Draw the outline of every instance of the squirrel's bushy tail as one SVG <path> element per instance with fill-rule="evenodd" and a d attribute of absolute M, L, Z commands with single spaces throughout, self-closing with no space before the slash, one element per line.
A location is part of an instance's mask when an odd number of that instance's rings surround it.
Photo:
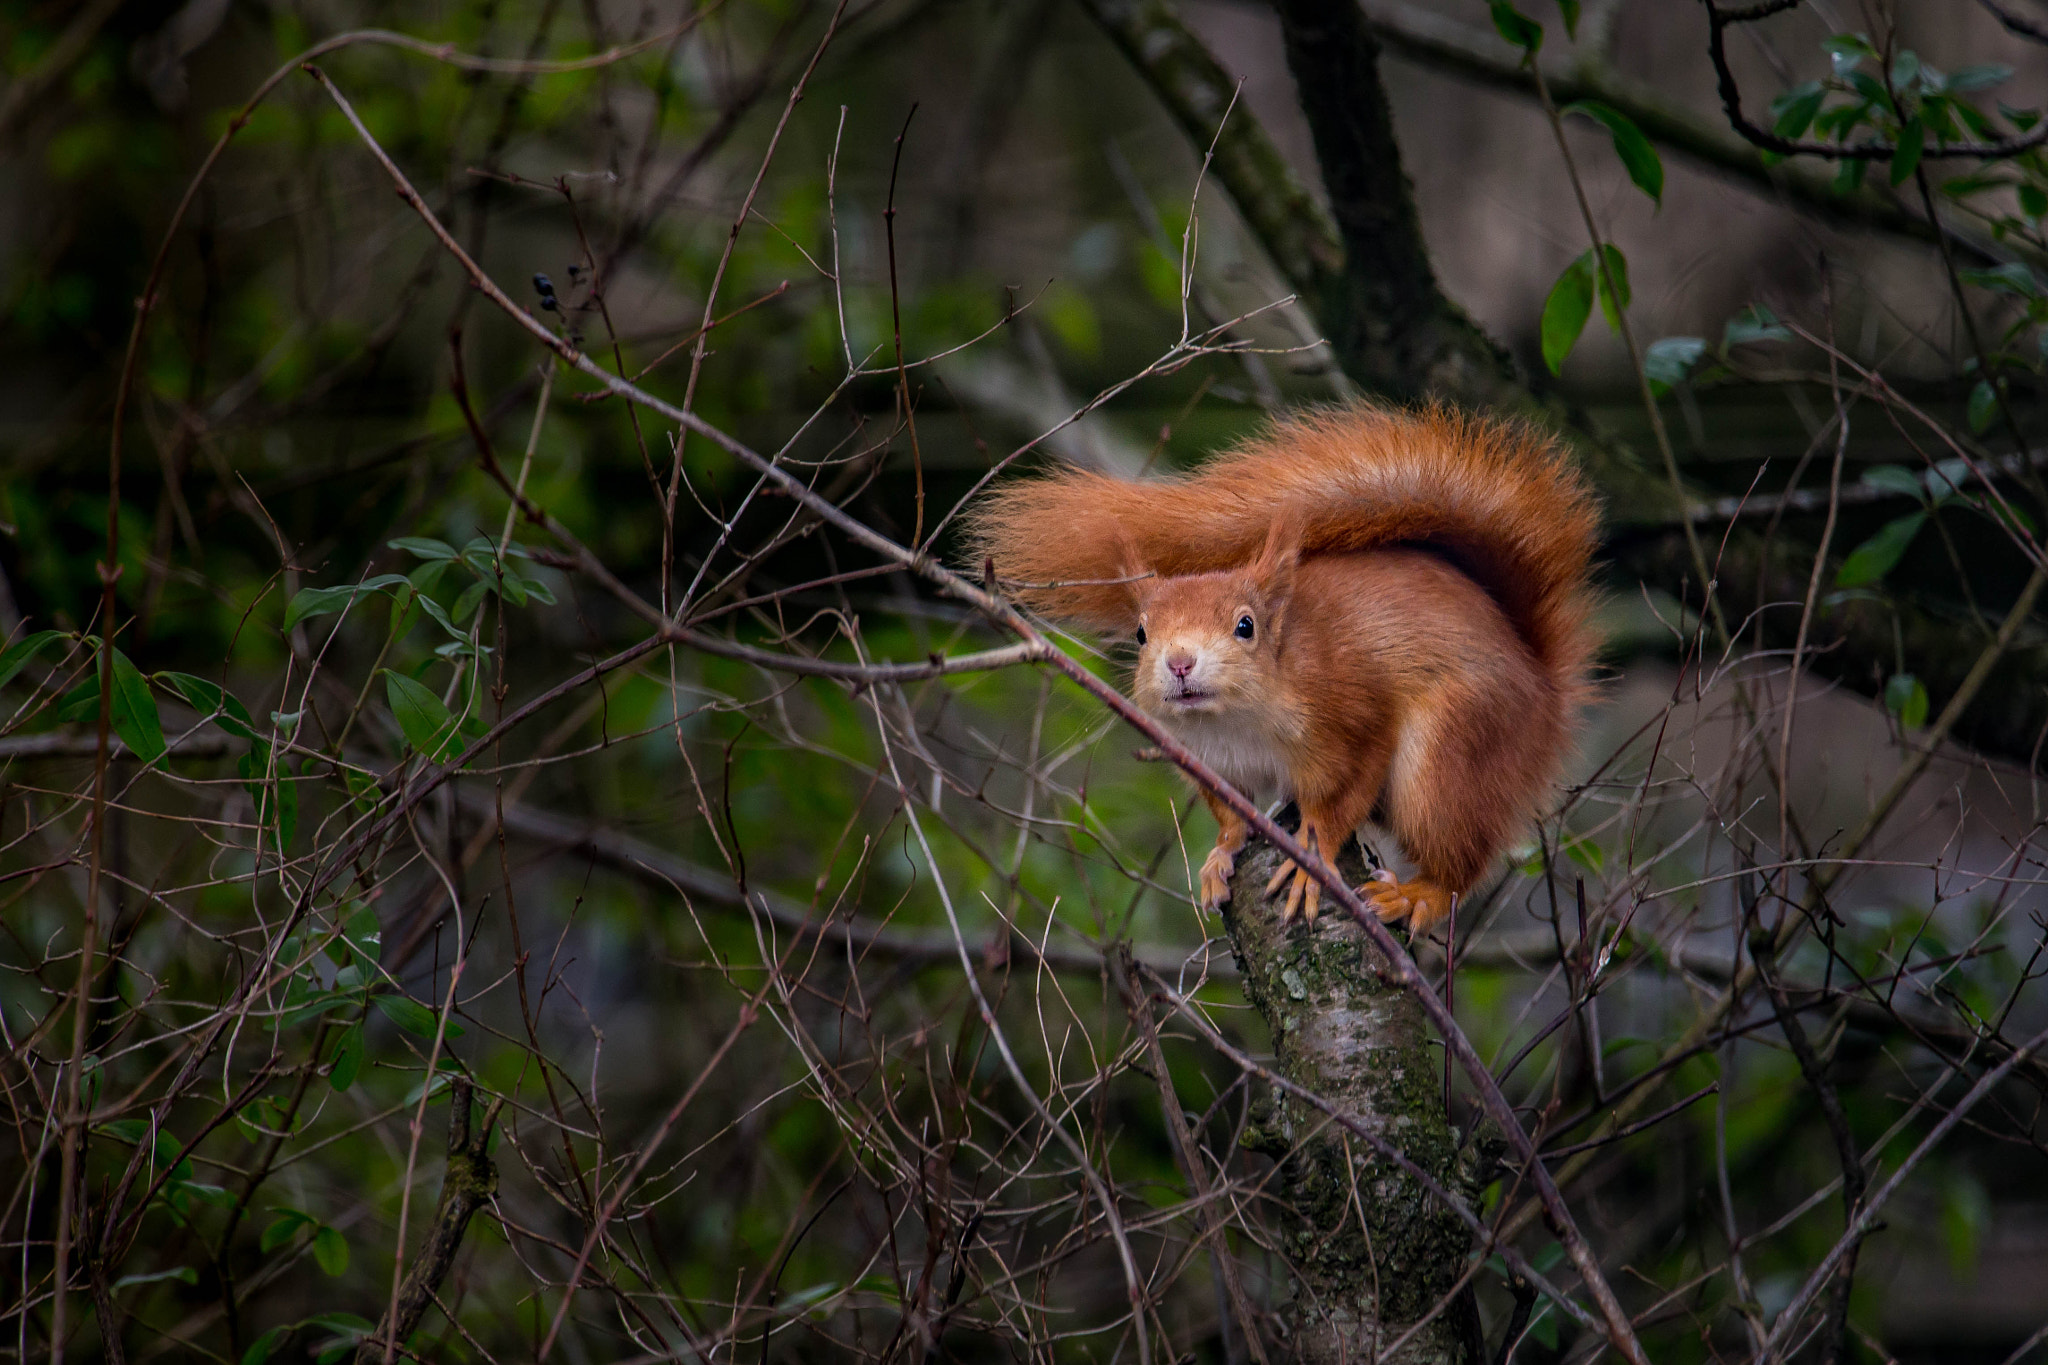
<path fill-rule="evenodd" d="M 1590 654 L 1588 573 L 1599 521 L 1591 493 L 1555 441 L 1525 424 L 1474 417 L 1438 405 L 1410 412 L 1363 405 L 1297 416 L 1184 475 L 1133 482 L 1073 468 L 996 487 L 971 520 L 977 547 L 1018 599 L 1056 618 L 1111 631 L 1136 626 L 1135 601 L 1123 579 L 1131 559 L 1163 577 L 1217 571 L 1251 562 L 1282 507 L 1300 510 L 1304 555 L 1399 545 L 1426 545 L 1444 553 L 1492 594 L 1554 679 L 1575 688 Z"/>

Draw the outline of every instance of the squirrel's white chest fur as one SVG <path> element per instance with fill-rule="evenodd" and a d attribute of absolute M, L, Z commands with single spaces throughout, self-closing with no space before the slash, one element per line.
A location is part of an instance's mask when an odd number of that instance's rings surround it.
<path fill-rule="evenodd" d="M 1158 716 L 1168 729 L 1204 762 L 1240 790 L 1255 798 L 1292 799 L 1295 794 L 1287 765 L 1275 739 L 1239 716 L 1194 715 Z"/>

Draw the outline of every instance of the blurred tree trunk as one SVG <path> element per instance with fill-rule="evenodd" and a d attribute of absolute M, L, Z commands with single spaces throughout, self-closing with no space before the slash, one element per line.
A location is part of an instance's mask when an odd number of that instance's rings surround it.
<path fill-rule="evenodd" d="M 1281 1092 L 1255 1116 L 1244 1143 L 1280 1162 L 1280 1247 L 1293 1273 L 1292 1295 L 1278 1319 L 1287 1336 L 1280 1357 L 1321 1365 L 1379 1360 L 1386 1365 L 1470 1365 L 1484 1357 L 1472 1292 L 1457 1285 L 1472 1243 L 1468 1229 L 1410 1176 L 1313 1108 Z M 1280 861 L 1277 851 L 1256 838 L 1239 861 L 1225 915 L 1248 998 L 1271 1029 L 1275 1071 L 1341 1107 L 1470 1204 L 1476 1194 L 1470 1143 L 1463 1153 L 1444 1113 L 1442 1053 L 1431 1050 L 1425 1017 L 1413 994 L 1381 978 L 1382 964 L 1359 925 L 1337 910 L 1308 925 L 1284 926 L 1262 890 Z M 1356 884 L 1368 876 L 1354 840 L 1339 861 L 1339 871 Z M 1425 1318 L 1429 1319 L 1394 1351 L 1385 1349 Z"/>

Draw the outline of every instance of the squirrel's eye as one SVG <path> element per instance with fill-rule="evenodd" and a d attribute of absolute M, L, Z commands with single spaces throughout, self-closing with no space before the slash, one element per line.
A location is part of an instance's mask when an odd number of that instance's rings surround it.
<path fill-rule="evenodd" d="M 1244 615 L 1239 618 L 1236 625 L 1235 633 L 1238 638 L 1248 640 L 1252 639 L 1254 635 L 1254 623 L 1251 615 Z"/>
<path fill-rule="evenodd" d="M 1147 643 L 1147 635 L 1144 628 L 1141 624 L 1136 631 L 1136 644 L 1142 648 Z"/>

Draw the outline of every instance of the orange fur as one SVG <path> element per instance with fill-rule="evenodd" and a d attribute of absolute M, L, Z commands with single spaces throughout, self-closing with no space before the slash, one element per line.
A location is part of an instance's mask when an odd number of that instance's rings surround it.
<path fill-rule="evenodd" d="M 974 522 L 980 547 L 1018 598 L 1050 614 L 1102 629 L 1144 631 L 1132 696 L 1231 782 L 1253 794 L 1276 790 L 1301 806 L 1303 843 L 1328 857 L 1370 817 L 1386 822 L 1420 871 L 1414 882 L 1375 881 L 1363 889 L 1383 916 L 1424 930 L 1475 885 L 1538 802 L 1568 744 L 1592 649 L 1587 578 L 1598 518 L 1590 495 L 1555 443 L 1528 428 L 1431 408 L 1411 413 L 1361 405 L 1280 423 L 1264 436 L 1181 477 L 1133 483 L 1075 469 L 998 488 Z M 1202 901 L 1219 903 L 1246 835 L 1242 821 L 1212 799 L 1220 836 L 1202 871 Z M 1292 879 L 1283 919 L 1302 907 L 1313 920 L 1319 893 L 1303 871 L 1283 867 L 1271 890 Z"/>

